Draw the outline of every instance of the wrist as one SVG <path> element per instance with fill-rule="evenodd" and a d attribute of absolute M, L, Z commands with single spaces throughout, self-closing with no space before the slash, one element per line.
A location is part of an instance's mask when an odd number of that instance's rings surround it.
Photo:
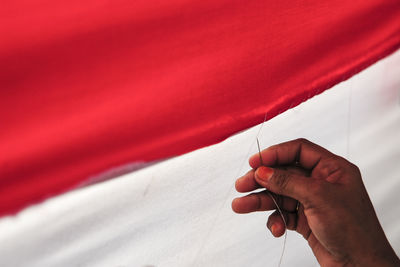
<path fill-rule="evenodd" d="M 356 266 L 369 267 L 369 266 L 373 267 L 377 266 L 384 267 L 393 267 L 400 266 L 400 260 L 398 256 L 396 254 L 391 247 L 390 248 L 383 252 L 384 251 L 375 251 L 372 253 L 366 253 L 363 255 L 361 255 L 356 258 L 352 260 L 347 264 L 344 266 Z"/>

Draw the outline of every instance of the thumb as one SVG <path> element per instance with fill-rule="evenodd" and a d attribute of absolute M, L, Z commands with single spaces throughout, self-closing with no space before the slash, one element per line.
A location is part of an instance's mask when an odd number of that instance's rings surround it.
<path fill-rule="evenodd" d="M 299 174 L 294 173 L 289 171 L 261 166 L 256 170 L 255 174 L 255 178 L 258 183 L 272 192 L 281 195 L 287 196 L 296 199 L 302 203 L 307 202 L 313 196 L 310 196 L 311 193 L 310 188 L 312 187 L 313 179 L 308 178 Z"/>

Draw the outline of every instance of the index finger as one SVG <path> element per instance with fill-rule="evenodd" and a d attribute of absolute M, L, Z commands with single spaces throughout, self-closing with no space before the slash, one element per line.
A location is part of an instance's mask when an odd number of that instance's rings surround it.
<path fill-rule="evenodd" d="M 270 147 L 266 149 L 261 152 L 262 160 L 263 165 L 267 166 L 271 166 L 289 165 L 294 163 L 298 164 L 305 169 L 311 170 L 315 167 L 322 158 L 330 157 L 334 156 L 334 154 L 323 148 L 305 139 L 301 138 L 276 145 Z M 261 166 L 260 158 L 258 153 L 250 157 L 249 162 L 250 166 L 254 169 L 256 169 Z"/>

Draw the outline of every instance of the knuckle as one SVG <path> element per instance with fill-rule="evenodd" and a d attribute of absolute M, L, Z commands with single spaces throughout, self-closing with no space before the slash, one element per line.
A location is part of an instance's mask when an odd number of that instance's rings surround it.
<path fill-rule="evenodd" d="M 362 178 L 361 172 L 359 168 L 359 167 L 352 163 L 350 163 L 349 166 L 349 172 L 350 176 L 349 176 L 352 181 L 361 181 L 362 184 Z"/>
<path fill-rule="evenodd" d="M 259 211 L 262 210 L 262 200 L 259 194 L 255 193 L 252 193 L 248 196 L 250 196 L 255 200 L 254 203 L 254 209 L 255 211 Z"/>
<path fill-rule="evenodd" d="M 327 168 L 326 173 L 327 176 L 342 176 L 346 173 L 351 175 L 349 176 L 360 177 L 361 177 L 361 173 L 359 168 L 356 165 L 344 158 L 339 156 L 337 156 L 333 158 L 335 159 L 331 159 L 331 164 L 329 168 Z"/>
<path fill-rule="evenodd" d="M 317 177 L 322 178 L 326 178 L 331 176 L 342 171 L 342 164 L 340 163 L 340 159 L 339 159 L 335 157 L 330 157 L 319 162 L 318 168 L 315 169 L 316 173 L 315 173 Z"/>
<path fill-rule="evenodd" d="M 327 176 L 329 176 L 332 172 L 336 171 L 339 167 L 339 165 L 335 159 L 331 158 L 329 158 L 329 159 L 321 163 L 321 171 Z"/>
<path fill-rule="evenodd" d="M 310 143 L 310 141 L 308 139 L 304 138 L 299 138 L 295 140 L 296 142 L 304 144 L 306 143 Z"/>
<path fill-rule="evenodd" d="M 358 174 L 361 175 L 361 172 L 358 166 L 350 162 L 349 163 L 350 167 L 352 170 L 353 171 Z"/>
<path fill-rule="evenodd" d="M 299 138 L 295 140 L 295 144 L 296 143 L 301 146 L 306 145 L 314 145 L 314 143 L 313 143 L 307 139 L 305 138 Z"/>

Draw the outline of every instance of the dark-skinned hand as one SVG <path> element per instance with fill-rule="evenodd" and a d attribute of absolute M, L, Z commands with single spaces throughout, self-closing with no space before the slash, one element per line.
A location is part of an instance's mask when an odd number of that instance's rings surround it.
<path fill-rule="evenodd" d="M 249 192 L 261 188 L 266 188 L 266 190 L 234 199 L 232 203 L 232 209 L 238 213 L 248 213 L 258 211 L 276 210 L 269 217 L 267 226 L 275 237 L 283 235 L 285 231 L 284 223 L 267 191 L 271 192 L 282 210 L 289 230 L 295 230 L 305 238 L 321 266 L 400 266 L 400 261 L 388 241 L 379 222 L 362 180 L 359 169 L 348 161 L 305 139 L 298 139 L 273 146 L 261 152 L 262 158 L 262 164 L 258 153 L 249 159 L 250 166 L 254 169 L 236 181 L 236 188 L 238 192 Z"/>

